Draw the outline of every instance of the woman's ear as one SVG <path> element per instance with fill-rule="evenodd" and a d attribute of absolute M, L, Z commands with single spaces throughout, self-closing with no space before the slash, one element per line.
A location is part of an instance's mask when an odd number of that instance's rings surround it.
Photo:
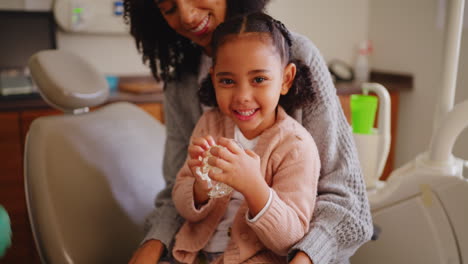
<path fill-rule="evenodd" d="M 291 87 L 294 81 L 296 73 L 296 65 L 293 63 L 289 63 L 285 68 L 283 74 L 283 81 L 281 91 L 281 95 L 286 95 Z"/>

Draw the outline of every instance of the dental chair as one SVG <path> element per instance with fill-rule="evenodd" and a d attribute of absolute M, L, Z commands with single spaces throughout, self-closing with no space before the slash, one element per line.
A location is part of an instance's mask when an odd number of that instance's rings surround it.
<path fill-rule="evenodd" d="M 42 263 L 59 264 L 127 263 L 144 236 L 144 220 L 154 208 L 154 197 L 165 186 L 162 174 L 162 161 L 165 136 L 164 126 L 138 107 L 130 103 L 122 102 L 99 106 L 107 100 L 109 91 L 105 78 L 79 56 L 65 51 L 55 50 L 45 50 L 37 53 L 30 58 L 29 65 L 31 74 L 44 100 L 54 107 L 65 112 L 61 115 L 41 117 L 33 121 L 29 129 L 25 145 L 24 164 L 25 189 L 29 216 L 35 241 Z M 97 109 L 89 111 L 92 106 Z"/>

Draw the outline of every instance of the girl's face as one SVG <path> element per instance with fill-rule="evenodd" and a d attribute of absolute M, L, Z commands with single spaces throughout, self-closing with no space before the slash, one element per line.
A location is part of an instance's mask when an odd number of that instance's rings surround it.
<path fill-rule="evenodd" d="M 216 63 L 210 71 L 211 77 L 215 90 L 218 106 L 221 112 L 233 119 L 246 138 L 251 139 L 259 135 L 266 129 L 270 127 L 275 123 L 277 107 L 280 95 L 285 95 L 291 86 L 294 79 L 296 69 L 294 64 L 290 64 L 284 67 L 278 52 L 267 38 L 260 39 L 258 33 L 247 33 L 236 37 L 220 46 L 217 51 Z"/>
<path fill-rule="evenodd" d="M 191 40 L 195 43 L 204 48 L 206 53 L 210 54 L 210 46 L 212 34 L 216 27 L 225 20 L 226 10 L 226 0 L 155 0 L 159 8 L 161 13 L 171 28 L 175 30 L 179 34 Z"/>

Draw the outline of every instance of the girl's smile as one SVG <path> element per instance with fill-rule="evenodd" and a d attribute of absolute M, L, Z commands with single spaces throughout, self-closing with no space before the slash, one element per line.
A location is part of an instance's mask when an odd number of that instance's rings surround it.
<path fill-rule="evenodd" d="M 234 116 L 238 118 L 241 121 L 248 121 L 254 118 L 256 113 L 258 112 L 259 108 L 255 108 L 257 109 L 245 110 L 233 110 L 234 114 Z"/>

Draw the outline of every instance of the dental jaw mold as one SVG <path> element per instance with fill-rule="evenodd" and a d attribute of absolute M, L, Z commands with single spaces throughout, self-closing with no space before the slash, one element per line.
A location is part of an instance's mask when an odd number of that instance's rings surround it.
<path fill-rule="evenodd" d="M 208 164 L 208 159 L 213 156 L 210 152 L 211 148 L 215 147 L 226 148 L 222 146 L 217 145 L 211 147 L 206 151 L 205 151 L 204 155 L 199 157 L 199 160 L 203 163 L 202 167 L 197 167 L 196 172 L 203 180 L 207 181 L 209 189 L 208 196 L 212 198 L 217 198 L 222 197 L 231 193 L 233 189 L 229 186 L 223 183 L 213 181 L 208 175 L 210 170 L 215 173 L 219 173 L 223 171 L 216 167 L 212 166 Z"/>

